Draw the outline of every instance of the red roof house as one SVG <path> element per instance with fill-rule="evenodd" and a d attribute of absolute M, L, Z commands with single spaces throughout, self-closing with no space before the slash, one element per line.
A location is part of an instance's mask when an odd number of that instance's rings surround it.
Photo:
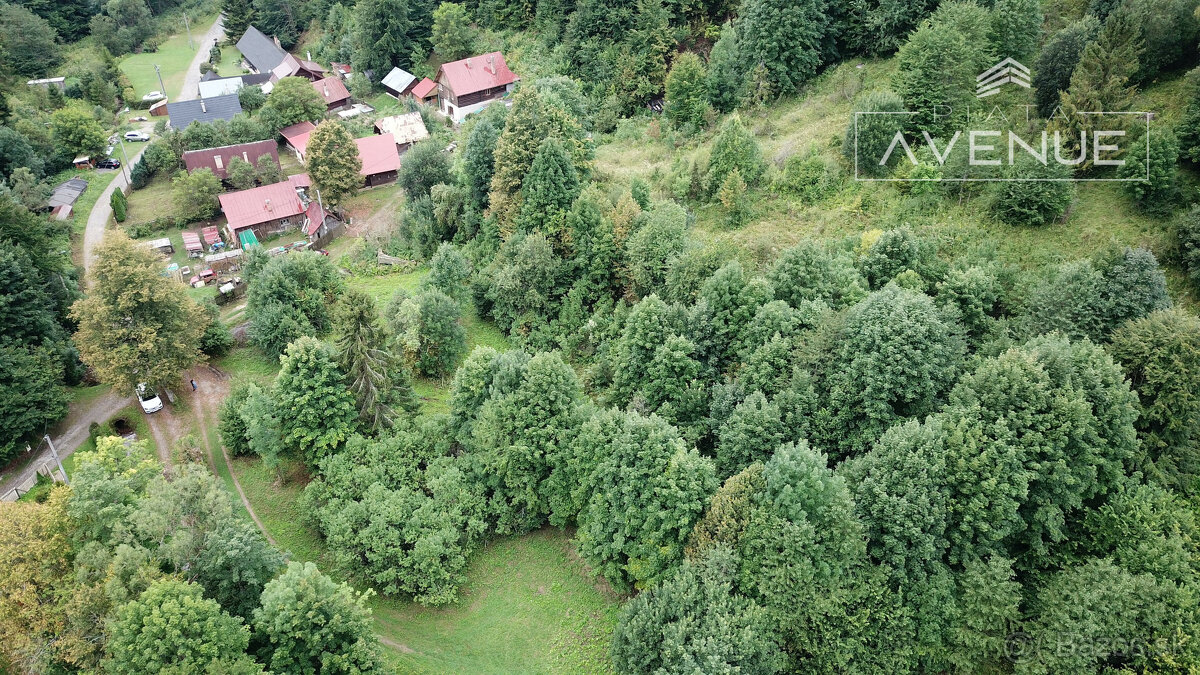
<path fill-rule="evenodd" d="M 400 160 L 394 137 L 390 133 L 379 135 L 374 135 L 355 139 L 362 165 L 360 173 L 364 178 L 365 187 L 369 187 L 395 181 L 400 165 Z"/>
<path fill-rule="evenodd" d="M 304 121 L 285 128 L 279 132 L 287 143 L 293 150 L 299 160 L 304 162 L 304 156 L 309 136 L 316 127 L 312 122 Z"/>
<path fill-rule="evenodd" d="M 311 186 L 311 180 L 307 173 L 300 174 L 288 175 L 287 180 L 292 183 L 295 188 L 300 189 L 304 189 Z"/>
<path fill-rule="evenodd" d="M 183 231 L 181 234 L 185 249 L 190 257 L 200 257 L 203 253 L 204 249 L 199 236 L 196 232 Z"/>
<path fill-rule="evenodd" d="M 499 51 L 442 64 L 434 79 L 437 84 L 440 111 L 457 122 L 510 92 L 519 78 L 509 69 L 503 56 Z"/>
<path fill-rule="evenodd" d="M 209 168 L 217 177 L 225 179 L 229 163 L 233 158 L 237 157 L 255 166 L 263 155 L 270 155 L 277 166 L 278 164 L 277 144 L 272 140 L 265 140 L 256 142 L 184 152 L 183 158 L 187 171 L 191 173 L 200 168 Z"/>
<path fill-rule="evenodd" d="M 312 83 L 313 87 L 322 98 L 327 106 L 327 110 L 331 111 L 349 104 L 350 93 L 342 80 L 335 76 L 329 76 L 316 81 Z"/>
<path fill-rule="evenodd" d="M 290 180 L 273 184 L 219 195 L 220 203 L 228 222 L 227 229 L 233 242 L 239 241 L 239 234 L 246 229 L 254 231 L 256 238 L 261 241 L 272 235 L 297 226 L 306 226 L 306 207 Z"/>

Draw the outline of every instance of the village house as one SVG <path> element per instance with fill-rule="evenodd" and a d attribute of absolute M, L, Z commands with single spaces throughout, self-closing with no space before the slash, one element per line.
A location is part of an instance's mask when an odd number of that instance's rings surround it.
<path fill-rule="evenodd" d="M 271 73 L 284 59 L 288 54 L 281 46 L 278 39 L 267 36 L 251 24 L 236 45 L 243 58 L 243 65 L 253 73 Z"/>
<path fill-rule="evenodd" d="M 312 122 L 304 121 L 285 128 L 279 132 L 286 143 L 291 149 L 301 163 L 305 161 L 304 157 L 309 136 L 316 127 Z"/>
<path fill-rule="evenodd" d="M 307 227 L 306 205 L 291 180 L 219 195 L 220 204 L 228 222 L 226 227 L 230 242 L 239 242 L 243 248 L 290 229 Z"/>
<path fill-rule="evenodd" d="M 224 77 L 217 76 L 215 71 L 210 71 L 202 76 L 198 86 L 198 94 L 201 99 L 230 94 L 235 94 L 242 88 L 248 86 L 256 86 L 261 87 L 270 82 L 270 74 L 247 74 Z"/>
<path fill-rule="evenodd" d="M 283 60 L 271 72 L 271 82 L 274 83 L 285 77 L 303 77 L 312 81 L 317 81 L 327 76 L 328 71 L 314 61 L 308 60 L 301 60 L 290 54 L 286 54 Z"/>
<path fill-rule="evenodd" d="M 496 100 L 510 93 L 519 79 L 508 67 L 501 52 L 493 52 L 444 64 L 439 69 L 435 78 L 437 86 L 439 111 L 458 124 L 468 115 L 477 112 Z"/>
<path fill-rule="evenodd" d="M 327 111 L 331 112 L 347 105 L 350 99 L 350 93 L 345 85 L 341 80 L 334 76 L 328 76 L 312 83 L 313 87 L 322 98 L 327 106 Z"/>
<path fill-rule="evenodd" d="M 170 126 L 181 131 L 194 122 L 207 124 L 219 119 L 228 121 L 243 111 L 236 93 L 228 95 L 167 103 L 167 110 Z"/>
<path fill-rule="evenodd" d="M 394 137 L 398 152 L 402 154 L 418 142 L 428 139 L 430 135 L 419 112 L 414 111 L 400 115 L 385 117 L 375 120 L 374 129 L 376 134 L 390 134 Z"/>
<path fill-rule="evenodd" d="M 279 165 L 277 146 L 274 140 L 265 140 L 256 142 L 184 152 L 182 159 L 189 174 L 200 168 L 209 168 L 218 178 L 225 179 L 230 161 L 235 157 L 240 158 L 253 166 L 257 166 L 259 159 L 264 156 L 270 156 L 277 166 Z"/>
<path fill-rule="evenodd" d="M 400 164 L 400 160 L 395 139 L 389 132 L 381 135 L 369 136 L 355 139 L 362 165 L 360 172 L 364 179 L 364 187 L 371 187 L 396 181 Z"/>

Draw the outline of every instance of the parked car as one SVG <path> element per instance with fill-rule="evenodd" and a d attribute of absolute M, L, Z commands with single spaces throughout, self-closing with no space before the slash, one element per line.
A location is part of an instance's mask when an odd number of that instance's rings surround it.
<path fill-rule="evenodd" d="M 98 161 L 96 165 L 97 169 L 117 169 L 121 167 L 121 163 L 119 160 L 111 158 L 107 158 Z"/>
<path fill-rule="evenodd" d="M 144 383 L 139 383 L 136 388 L 136 393 L 143 411 L 148 414 L 156 412 L 163 408 L 163 404 L 160 398 L 154 390 Z"/>
<path fill-rule="evenodd" d="M 144 142 L 150 140 L 150 134 L 142 131 L 129 131 L 124 134 L 124 138 L 126 141 L 137 142 Z"/>
<path fill-rule="evenodd" d="M 148 93 L 142 97 L 142 101 L 154 101 L 165 98 L 163 92 L 157 90 Z"/>

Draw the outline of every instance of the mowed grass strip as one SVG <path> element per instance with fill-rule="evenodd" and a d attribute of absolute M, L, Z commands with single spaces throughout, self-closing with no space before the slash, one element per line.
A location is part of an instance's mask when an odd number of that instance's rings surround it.
<path fill-rule="evenodd" d="M 129 55 L 120 60 L 119 66 L 129 79 L 135 93 L 139 98 L 147 93 L 160 90 L 162 85 L 166 87 L 165 93 L 171 101 L 177 99 L 184 81 L 186 72 L 200 45 L 199 38 L 206 33 L 216 20 L 216 14 L 202 17 L 194 17 L 191 21 L 191 30 L 193 37 L 193 44 L 189 45 L 188 34 L 183 28 L 181 19 L 179 30 L 160 45 L 157 51 Z M 154 66 L 159 65 L 162 81 L 161 86 Z"/>

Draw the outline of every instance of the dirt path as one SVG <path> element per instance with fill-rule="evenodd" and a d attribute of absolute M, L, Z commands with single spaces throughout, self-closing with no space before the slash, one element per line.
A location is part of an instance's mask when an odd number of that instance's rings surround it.
<path fill-rule="evenodd" d="M 102 423 L 110 419 L 127 406 L 134 404 L 135 398 L 131 395 L 121 395 L 110 390 L 85 406 L 72 405 L 67 417 L 57 425 L 56 429 L 51 436 L 60 458 L 66 458 L 89 438 L 89 425 L 94 422 Z M 6 493 L 14 486 L 22 484 L 34 475 L 43 462 L 50 460 L 50 449 L 46 448 L 18 471 L 4 477 L 0 481 L 0 494 Z"/>
<path fill-rule="evenodd" d="M 216 427 L 218 410 L 221 403 L 229 394 L 231 387 L 228 374 L 207 365 L 201 365 L 186 373 L 185 377 L 196 382 L 197 388 L 191 399 L 202 441 L 209 450 L 205 453 L 208 458 L 210 469 L 219 474 L 216 463 L 222 460 L 229 473 L 238 496 L 252 520 L 271 544 L 278 549 L 278 545 L 257 514 L 245 493 L 233 469 L 232 461 L 224 445 L 220 442 L 219 433 Z M 220 449 L 220 457 L 215 456 L 208 441 L 211 433 Z"/>

